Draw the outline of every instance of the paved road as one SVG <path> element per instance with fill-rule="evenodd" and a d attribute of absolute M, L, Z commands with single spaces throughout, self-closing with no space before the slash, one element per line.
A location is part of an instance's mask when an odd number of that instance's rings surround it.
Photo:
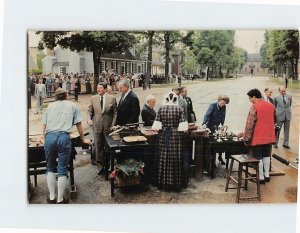
<path fill-rule="evenodd" d="M 109 195 L 109 184 L 103 178 L 96 175 L 97 169 L 89 163 L 89 156 L 85 154 L 79 154 L 76 161 L 75 178 L 78 190 L 78 199 L 75 203 L 129 203 L 127 202 L 139 203 L 230 203 L 235 201 L 235 192 L 224 193 L 225 175 L 225 170 L 223 166 L 218 165 L 217 170 L 217 178 L 212 180 L 205 176 L 200 182 L 192 179 L 188 188 L 179 194 L 170 192 L 162 192 L 151 186 L 147 193 L 126 195 L 117 191 L 115 199 L 111 199 Z M 203 80 L 183 83 L 188 87 L 188 95 L 192 98 L 195 112 L 198 120 L 197 124 L 201 124 L 204 115 L 210 103 L 215 102 L 219 94 L 227 94 L 230 98 L 230 102 L 227 106 L 227 111 L 225 123 L 229 128 L 229 132 L 243 131 L 248 112 L 251 104 L 246 94 L 248 90 L 255 88 L 259 88 L 262 92 L 265 87 L 274 88 L 274 96 L 278 94 L 278 84 L 270 81 L 268 77 L 260 77 L 254 76 L 253 78 L 247 77 L 232 80 L 212 81 L 207 82 Z M 272 177 L 272 182 L 262 187 L 262 202 L 295 202 L 297 194 L 297 171 L 283 165 L 273 159 L 273 164 L 275 168 L 286 172 L 285 176 Z M 288 90 L 289 93 L 293 95 L 293 107 L 292 105 L 293 116 L 291 124 L 291 151 L 284 149 L 280 146 L 274 152 L 290 160 L 295 159 L 298 154 L 299 148 L 299 114 L 300 94 L 298 90 Z M 157 109 L 163 97 L 171 88 L 169 87 L 155 87 L 150 90 L 143 91 L 140 87 L 134 90 L 140 98 L 141 108 L 147 95 L 152 94 L 156 96 L 158 100 Z M 32 203 L 45 203 L 45 198 L 47 194 L 47 189 L 44 176 L 39 176 L 39 185 L 35 190 L 36 194 L 32 200 Z M 31 109 L 29 112 L 29 134 L 34 134 L 41 133 L 42 126 L 41 121 L 41 116 L 33 114 Z M 86 116 L 86 112 L 89 101 L 91 95 L 81 95 L 78 104 L 83 115 Z M 86 131 L 90 131 L 90 129 L 84 120 L 84 127 Z M 118 99 L 121 94 L 116 94 Z"/>

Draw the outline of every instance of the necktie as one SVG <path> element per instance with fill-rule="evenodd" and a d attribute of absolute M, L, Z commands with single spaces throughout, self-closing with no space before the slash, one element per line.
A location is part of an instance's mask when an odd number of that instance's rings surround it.
<path fill-rule="evenodd" d="M 124 100 L 124 95 L 123 93 L 120 100 L 120 105 Z"/>
<path fill-rule="evenodd" d="M 100 101 L 101 111 L 103 108 L 103 96 L 102 95 Z"/>
<path fill-rule="evenodd" d="M 285 106 L 286 104 L 285 95 L 284 97 L 283 95 L 283 102 Z"/>

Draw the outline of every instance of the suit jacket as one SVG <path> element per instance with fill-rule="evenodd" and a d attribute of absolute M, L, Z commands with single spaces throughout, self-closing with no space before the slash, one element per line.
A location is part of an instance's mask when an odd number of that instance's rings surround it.
<path fill-rule="evenodd" d="M 263 98 L 265 101 L 267 101 L 274 105 L 274 102 L 273 99 L 264 95 Z M 266 98 L 268 98 L 266 99 Z M 267 99 L 269 99 L 267 100 Z"/>
<path fill-rule="evenodd" d="M 46 89 L 45 84 L 36 84 L 35 87 L 35 97 L 37 98 L 41 96 L 43 98 L 47 97 L 46 96 Z M 41 85 L 42 86 L 41 91 L 42 92 L 39 92 L 38 85 Z"/>
<path fill-rule="evenodd" d="M 95 133 L 107 132 L 109 131 L 111 126 L 116 124 L 117 110 L 117 104 L 116 99 L 115 97 L 111 95 L 105 94 L 104 110 L 103 114 L 101 109 L 100 100 L 100 95 L 96 95 L 92 96 L 88 110 L 89 114 L 88 118 L 93 120 L 93 129 Z"/>
<path fill-rule="evenodd" d="M 145 123 L 144 122 L 144 126 L 152 126 L 154 121 L 156 117 L 156 112 L 146 104 L 143 107 L 143 108 L 141 112 L 142 119 Z"/>
<path fill-rule="evenodd" d="M 124 100 L 119 102 L 117 109 L 117 121 L 116 119 L 117 124 L 122 126 L 131 123 L 135 123 L 139 122 L 140 109 L 139 100 L 135 93 L 132 91 L 130 91 Z"/>
<path fill-rule="evenodd" d="M 195 112 L 194 112 L 191 98 L 187 96 L 184 97 L 184 98 L 186 101 L 187 105 L 187 109 L 188 123 L 194 123 L 196 120 Z"/>
<path fill-rule="evenodd" d="M 292 96 L 290 95 L 285 95 L 286 104 L 285 106 L 283 102 L 283 98 L 281 95 L 274 97 L 274 103 L 276 111 L 277 121 L 285 121 L 285 119 L 290 120 L 291 120 L 291 114 Z"/>
<path fill-rule="evenodd" d="M 187 102 L 183 99 L 182 95 L 181 97 L 180 95 L 178 99 L 179 105 L 182 109 L 184 114 L 184 117 L 185 121 L 188 121 L 188 115 L 187 106 Z"/>

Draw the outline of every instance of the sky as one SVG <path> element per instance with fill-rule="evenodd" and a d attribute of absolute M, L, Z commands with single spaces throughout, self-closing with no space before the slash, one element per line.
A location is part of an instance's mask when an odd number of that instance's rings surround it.
<path fill-rule="evenodd" d="M 258 53 L 259 51 L 260 46 L 264 43 L 264 34 L 265 30 L 236 30 L 235 35 L 235 45 L 244 49 L 249 53 Z M 37 47 L 39 39 L 39 35 L 37 35 L 32 31 L 28 31 L 29 37 L 29 47 Z"/>

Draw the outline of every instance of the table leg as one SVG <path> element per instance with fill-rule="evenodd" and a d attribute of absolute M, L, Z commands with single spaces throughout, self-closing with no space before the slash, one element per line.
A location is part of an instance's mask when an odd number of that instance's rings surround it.
<path fill-rule="evenodd" d="M 214 179 L 215 177 L 215 169 L 216 163 L 215 165 L 216 161 L 216 152 L 213 150 L 211 150 L 212 152 L 210 156 L 211 156 L 210 161 L 211 159 L 210 167 L 211 179 Z"/>
<path fill-rule="evenodd" d="M 74 180 L 74 172 L 73 161 L 73 157 L 71 157 L 69 162 L 70 176 L 70 196 L 72 200 L 77 198 L 77 192 Z"/>
<path fill-rule="evenodd" d="M 195 149 L 194 154 L 195 154 L 194 158 L 195 164 L 195 177 L 196 179 L 200 179 L 203 175 L 203 153 L 204 155 L 203 148 L 203 139 L 198 137 L 198 138 L 195 139 Z"/>
<path fill-rule="evenodd" d="M 115 151 L 113 150 L 111 154 L 110 152 L 110 156 L 111 172 L 115 171 L 114 170 L 114 165 L 115 155 Z M 115 189 L 114 184 L 114 178 L 111 178 L 111 197 L 115 196 L 114 195 L 114 187 Z"/>

